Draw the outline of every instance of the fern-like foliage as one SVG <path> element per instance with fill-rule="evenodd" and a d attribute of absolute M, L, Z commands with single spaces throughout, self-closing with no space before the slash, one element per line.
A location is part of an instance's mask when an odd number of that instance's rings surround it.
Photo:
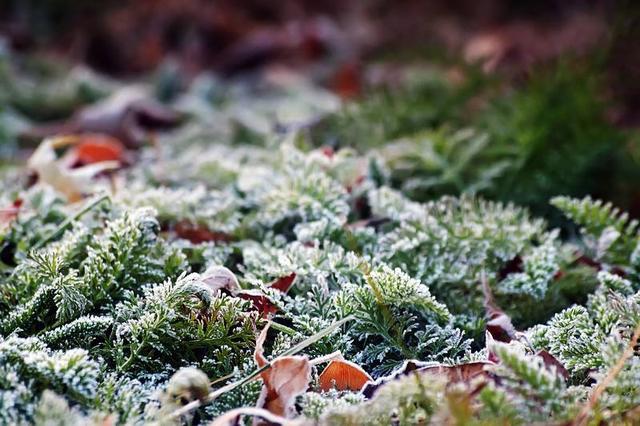
<path fill-rule="evenodd" d="M 136 207 L 153 207 L 156 211 L 158 220 L 166 225 L 172 225 L 182 221 L 202 226 L 214 231 L 232 234 L 240 225 L 241 215 L 239 211 L 240 206 L 240 199 L 229 192 L 209 190 L 202 184 L 191 188 L 176 188 L 149 186 L 139 183 L 135 186 L 125 189 L 119 193 L 117 199 L 127 206 Z"/>
<path fill-rule="evenodd" d="M 94 237 L 90 242 L 84 238 L 74 238 L 79 235 L 74 231 L 65 244 L 55 243 L 31 254 L 29 259 L 8 278 L 12 289 L 21 285 L 34 293 L 27 294 L 22 290 L 22 301 L 0 324 L 0 328 L 7 334 L 18 329 L 26 331 L 61 325 L 87 314 L 100 313 L 102 305 L 122 299 L 128 290 L 138 290 L 142 284 L 162 281 L 166 274 L 174 274 L 174 270 L 165 270 L 177 265 L 170 258 L 176 255 L 178 259 L 177 266 L 181 266 L 180 256 L 157 241 L 158 224 L 151 209 L 141 209 L 125 212 L 108 222 L 103 233 Z M 87 231 L 83 228 L 82 235 Z"/>
<path fill-rule="evenodd" d="M 356 323 L 348 332 L 362 349 L 354 355 L 356 360 L 363 365 L 370 366 L 374 374 L 388 373 L 405 359 L 416 359 L 433 360 L 454 359 L 464 354 L 469 347 L 469 341 L 464 338 L 464 334 L 450 325 L 451 315 L 446 307 L 434 299 L 425 285 L 410 277 L 399 269 L 392 269 L 385 264 L 365 274 L 365 283 L 345 285 L 343 290 L 335 296 L 334 302 L 342 316 L 355 315 Z"/>
<path fill-rule="evenodd" d="M 587 238 L 586 242 L 596 257 L 615 263 L 623 264 L 629 261 L 629 258 L 640 242 L 640 235 L 639 222 L 609 203 L 587 197 L 580 199 L 574 199 L 566 197 L 554 197 L 551 202 L 554 206 L 558 208 L 568 217 L 580 226 L 583 234 Z"/>
<path fill-rule="evenodd" d="M 24 339 L 13 337 L 0 341 L 0 388 L 2 392 L 0 418 L 4 424 L 17 424 L 33 420 L 37 404 L 36 396 L 46 389 L 51 389 L 64 395 L 69 399 L 78 403 L 90 404 L 96 394 L 100 372 L 99 364 L 90 358 L 86 350 L 78 349 L 73 349 L 65 351 L 50 351 L 45 344 L 35 338 Z"/>
<path fill-rule="evenodd" d="M 554 235 L 546 233 L 544 221 L 530 218 L 527 211 L 513 206 L 466 197 L 459 198 L 445 197 L 437 201 L 422 204 L 410 201 L 397 192 L 385 187 L 369 191 L 369 201 L 374 215 L 392 219 L 379 233 L 377 241 L 365 250 L 374 258 L 400 268 L 429 286 L 433 294 L 448 306 L 452 313 L 470 315 L 469 324 L 476 323 L 483 314 L 479 281 L 481 270 L 496 274 L 509 260 L 534 250 L 532 242 L 547 243 L 526 256 L 531 259 L 528 274 L 536 274 L 533 278 L 521 276 L 522 285 L 514 282 L 515 278 L 505 283 L 505 287 L 524 287 L 518 291 L 526 291 L 538 298 L 545 292 L 551 270 L 555 269 Z M 545 256 L 544 266 L 537 260 Z"/>
<path fill-rule="evenodd" d="M 633 327 L 637 319 L 637 313 L 634 307 L 638 297 L 634 291 L 630 282 L 619 277 L 606 272 L 601 272 L 598 276 L 600 285 L 596 292 L 590 296 L 586 306 L 573 306 L 562 311 L 551 318 L 547 324 L 533 327 L 530 331 L 530 337 L 534 346 L 546 349 L 561 360 L 567 369 L 574 373 L 577 380 L 584 380 L 588 372 L 603 369 L 607 365 L 603 350 L 611 336 L 627 331 Z"/>
<path fill-rule="evenodd" d="M 161 285 L 148 287 L 142 298 L 121 303 L 115 309 L 115 338 L 113 351 L 115 364 L 118 371 L 128 371 L 135 369 L 151 372 L 161 372 L 169 366 L 177 367 L 190 362 L 210 366 L 214 375 L 228 374 L 243 357 L 249 356 L 250 344 L 254 335 L 256 316 L 242 314 L 247 308 L 247 301 L 213 294 L 200 280 L 197 274 L 179 277 L 176 281 L 168 281 Z M 175 359 L 175 353 L 181 353 L 181 358 Z"/>
<path fill-rule="evenodd" d="M 348 193 L 342 184 L 323 169 L 313 157 L 304 155 L 291 145 L 284 145 L 281 152 L 282 165 L 275 175 L 259 178 L 254 177 L 251 181 L 239 181 L 242 185 L 241 189 L 246 193 L 247 200 L 256 210 L 254 219 L 258 225 L 286 234 L 294 231 L 293 226 L 313 224 L 325 232 L 345 225 L 349 211 Z"/>
<path fill-rule="evenodd" d="M 495 342 L 490 348 L 500 360 L 499 366 L 495 368 L 495 373 L 500 379 L 500 386 L 507 396 L 507 405 L 511 405 L 517 410 L 523 421 L 539 420 L 543 422 L 564 412 L 567 407 L 567 403 L 564 399 L 566 392 L 566 387 L 564 379 L 554 367 L 547 367 L 541 357 L 533 355 L 526 355 L 518 346 Z"/>
<path fill-rule="evenodd" d="M 478 74 L 455 86 L 440 74 L 414 92 L 346 106 L 342 113 L 316 124 L 320 115 L 337 106 L 333 95 L 301 86 L 292 94 L 269 92 L 269 102 L 242 88 L 210 78 L 196 78 L 186 97 L 174 98 L 187 123 L 156 147 L 141 147 L 132 156 L 136 161 L 110 173 L 112 181 L 96 176 L 94 182 L 107 191 L 99 200 L 67 204 L 42 176 L 31 188 L 20 173 L 10 173 L 0 195 L 0 424 L 204 424 L 231 409 L 257 406 L 263 383 L 254 373 L 256 334 L 272 321 L 263 349 L 270 359 L 293 351 L 313 359 L 310 385 L 291 407 L 301 424 L 568 424 L 584 409 L 592 422 L 626 422 L 638 403 L 638 353 L 630 340 L 640 320 L 640 244 L 637 224 L 608 203 L 557 197 L 553 203 L 584 228 L 580 239 L 563 240 L 564 235 L 508 201 L 516 199 L 544 211 L 549 193 L 582 194 L 596 184 L 586 178 L 612 146 L 599 143 L 609 127 L 598 119 L 599 107 L 579 82 L 563 77 L 522 96 L 509 97 L 519 107 L 502 110 L 497 102 L 486 106 L 499 120 L 469 112 L 484 119 L 472 124 L 454 108 L 471 101 L 473 85 L 486 78 Z M 351 390 L 321 391 L 322 356 L 338 352 L 380 381 L 373 394 Z M 510 343 L 485 342 L 485 327 L 491 304 L 506 312 L 518 331 Z M 320 148 L 313 146 L 323 126 L 339 138 Z M 197 242 L 178 230 L 192 225 L 213 241 Z M 197 397 L 199 407 L 180 417 L 171 413 Z M 306 128 L 298 134 L 271 138 L 272 129 Z M 242 384 L 212 399 L 203 396 L 230 383 Z M 210 274 L 210 266 L 226 266 L 224 280 Z M 571 109 L 555 108 L 555 99 L 569 97 Z M 483 294 L 481 280 L 486 277 L 495 299 Z M 468 126 L 441 127 L 448 118 Z M 568 124 L 575 108 L 579 126 Z M 0 104 L 6 101 L 13 93 L 0 93 Z"/>

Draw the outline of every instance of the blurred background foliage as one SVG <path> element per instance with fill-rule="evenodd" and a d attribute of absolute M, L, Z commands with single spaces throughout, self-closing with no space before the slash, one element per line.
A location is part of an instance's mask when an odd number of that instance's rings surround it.
<path fill-rule="evenodd" d="M 638 217 L 640 210 L 640 145 L 636 126 L 640 104 L 640 57 L 633 47 L 638 39 L 638 6 L 628 1 L 543 2 L 486 1 L 480 8 L 472 1 L 439 2 L 317 2 L 288 0 L 277 4 L 260 1 L 153 0 L 91 3 L 72 0 L 8 1 L 0 9 L 0 154 L 6 163 L 16 163 L 33 146 L 24 135 L 34 126 L 67 119 L 83 108 L 134 82 L 152 86 L 157 99 L 188 114 L 187 126 L 194 121 L 210 128 L 199 135 L 216 142 L 266 144 L 274 135 L 302 129 L 309 147 L 352 148 L 380 161 L 386 180 L 414 199 L 424 201 L 446 194 L 475 193 L 488 198 L 522 204 L 560 224 L 547 200 L 557 194 L 579 197 L 589 194 L 615 203 Z M 289 70 L 278 81 L 273 91 L 273 70 Z M 177 145 L 188 139 L 183 131 L 168 141 Z M 339 107 L 334 109 L 331 96 L 341 99 Z M 222 130 L 230 119 L 232 130 Z"/>

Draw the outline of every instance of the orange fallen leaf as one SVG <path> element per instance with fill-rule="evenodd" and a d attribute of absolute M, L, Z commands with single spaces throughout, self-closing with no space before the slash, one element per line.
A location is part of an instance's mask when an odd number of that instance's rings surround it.
<path fill-rule="evenodd" d="M 270 367 L 260 373 L 263 383 L 261 393 L 256 408 L 263 408 L 276 415 L 290 419 L 295 413 L 294 405 L 296 397 L 308 388 L 311 377 L 311 365 L 307 356 L 283 356 L 271 362 Z M 266 338 L 269 326 L 267 325 L 262 331 L 256 342 L 254 357 L 259 369 L 270 364 L 264 356 L 263 344 Z M 254 425 L 261 425 L 265 422 L 254 419 Z"/>
<path fill-rule="evenodd" d="M 73 151 L 73 155 L 81 165 L 90 164 L 105 161 L 116 161 L 123 162 L 125 151 L 124 145 L 117 139 L 113 137 L 101 134 L 88 134 L 80 136 L 80 142 L 75 147 Z"/>
<path fill-rule="evenodd" d="M 364 387 L 366 383 L 373 380 L 369 374 L 357 364 L 344 360 L 332 360 L 322 372 L 319 377 L 319 386 L 322 391 L 326 392 L 333 388 L 342 391 L 346 390 L 355 391 L 359 391 Z"/>

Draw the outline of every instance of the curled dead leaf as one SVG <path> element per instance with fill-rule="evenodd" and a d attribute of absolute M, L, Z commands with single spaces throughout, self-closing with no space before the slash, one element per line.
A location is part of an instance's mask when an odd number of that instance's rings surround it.
<path fill-rule="evenodd" d="M 203 273 L 201 275 L 201 281 L 213 291 L 224 290 L 232 294 L 236 294 L 240 289 L 238 281 L 234 273 L 226 267 L 218 265 L 212 265 Z"/>
<path fill-rule="evenodd" d="M 427 373 L 441 375 L 447 378 L 448 383 L 457 383 L 461 382 L 468 383 L 478 377 L 487 377 L 487 373 L 484 368 L 488 365 L 493 365 L 494 363 L 487 361 L 477 361 L 462 364 L 452 365 L 439 365 L 427 367 L 417 370 L 421 373 Z"/>
<path fill-rule="evenodd" d="M 403 364 L 389 375 L 368 383 L 362 388 L 361 393 L 368 399 L 372 398 L 379 388 L 387 383 L 409 374 L 420 369 L 420 368 L 433 364 L 415 360 L 406 360 Z"/>
<path fill-rule="evenodd" d="M 491 289 L 484 273 L 483 273 L 481 278 L 484 297 L 484 306 L 488 320 L 486 325 L 486 329 L 495 340 L 507 343 L 517 338 L 517 331 L 513 325 L 510 317 L 496 305 Z"/>
<path fill-rule="evenodd" d="M 265 409 L 274 415 L 286 418 L 290 418 L 294 413 L 294 399 L 308 388 L 311 377 L 311 365 L 307 356 L 284 356 L 274 360 L 260 375 L 263 381 L 263 387 L 257 404 L 257 408 Z M 265 357 L 263 347 L 269 327 L 267 325 L 258 337 L 254 355 L 255 361 L 259 368 L 267 367 L 269 363 Z M 254 425 L 261 425 L 266 423 L 254 419 Z"/>
<path fill-rule="evenodd" d="M 84 194 L 91 192 L 92 178 L 100 173 L 118 168 L 121 165 L 116 161 L 104 161 L 87 165 L 77 168 L 72 169 L 65 163 L 64 159 L 58 159 L 55 148 L 77 143 L 78 140 L 76 136 L 68 136 L 45 139 L 30 157 L 27 163 L 27 167 L 38 175 L 39 180 L 44 184 L 49 185 L 61 193 L 65 195 L 70 202 L 74 202 L 80 200 Z"/>
<path fill-rule="evenodd" d="M 319 386 L 321 391 L 326 392 L 334 388 L 341 391 L 349 390 L 350 391 L 360 391 L 369 382 L 373 380 L 369 374 L 357 364 L 344 360 L 332 360 L 322 372 L 319 376 Z"/>
<path fill-rule="evenodd" d="M 488 366 L 495 365 L 495 363 L 488 361 L 479 361 L 453 365 L 447 365 L 435 363 L 429 363 L 413 360 L 407 360 L 403 365 L 388 376 L 380 378 L 378 380 L 368 382 L 363 388 L 361 392 L 366 398 L 371 399 L 380 388 L 390 382 L 411 374 L 430 374 L 442 377 L 446 380 L 448 384 L 461 383 L 469 384 L 473 381 L 480 379 L 478 385 L 472 392 L 478 391 L 490 379 L 490 375 L 484 368 Z"/>
<path fill-rule="evenodd" d="M 245 290 L 241 289 L 238 281 L 234 273 L 226 267 L 218 265 L 211 265 L 206 271 L 201 274 L 201 281 L 214 292 L 221 290 L 231 295 L 250 301 L 255 309 L 264 317 L 277 312 L 277 308 L 272 302 L 261 290 L 255 289 Z M 288 275 L 277 279 L 267 286 L 283 293 L 287 292 L 295 282 L 296 274 L 292 273 Z"/>

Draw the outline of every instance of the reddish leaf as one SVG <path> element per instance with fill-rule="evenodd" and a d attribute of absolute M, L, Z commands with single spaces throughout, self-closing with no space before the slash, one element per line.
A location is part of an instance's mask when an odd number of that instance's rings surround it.
<path fill-rule="evenodd" d="M 441 365 L 421 368 L 418 372 L 425 373 L 430 373 L 446 377 L 448 383 L 456 383 L 461 382 L 468 383 L 478 377 L 483 377 L 487 378 L 488 374 L 485 370 L 486 365 L 494 365 L 494 362 L 484 361 L 477 361 L 468 363 L 449 366 Z"/>
<path fill-rule="evenodd" d="M 273 304 L 267 296 L 258 290 L 243 290 L 238 293 L 238 296 L 246 300 L 250 300 L 254 306 L 262 315 L 264 317 L 277 312 L 277 308 Z M 267 287 L 273 288 L 283 293 L 287 293 L 295 281 L 296 273 L 292 273 L 284 277 L 278 278 Z"/>
<path fill-rule="evenodd" d="M 320 390 L 325 392 L 334 388 L 341 391 L 347 390 L 352 391 L 361 391 L 367 382 L 372 381 L 371 376 L 357 364 L 344 360 L 332 360 L 319 376 L 319 382 Z"/>
<path fill-rule="evenodd" d="M 276 289 L 286 294 L 293 284 L 297 275 L 294 272 L 286 276 L 279 278 L 269 285 L 270 288 Z"/>
<path fill-rule="evenodd" d="M 0 229 L 5 226 L 11 223 L 18 215 L 23 203 L 23 199 L 18 198 L 8 207 L 0 209 Z"/>
<path fill-rule="evenodd" d="M 212 231 L 201 225 L 195 224 L 185 220 L 177 222 L 174 228 L 175 234 L 179 237 L 190 241 L 195 244 L 212 241 L 215 242 L 228 242 L 233 240 L 232 236 L 222 232 Z"/>
<path fill-rule="evenodd" d="M 370 399 L 380 387 L 387 383 L 407 375 L 431 364 L 415 360 L 406 360 L 401 367 L 397 369 L 388 376 L 379 378 L 375 381 L 369 382 L 363 387 L 361 392 L 366 398 Z"/>
<path fill-rule="evenodd" d="M 277 309 L 269 299 L 269 298 L 262 293 L 258 290 L 242 290 L 238 295 L 240 298 L 251 301 L 254 308 L 263 316 L 261 317 L 266 317 L 277 312 Z"/>
<path fill-rule="evenodd" d="M 495 363 L 488 361 L 480 361 L 454 365 L 448 365 L 428 363 L 413 360 L 404 362 L 402 367 L 387 377 L 379 379 L 377 381 L 367 383 L 362 390 L 362 394 L 369 399 L 376 393 L 379 388 L 389 382 L 410 374 L 431 374 L 440 376 L 445 378 L 447 382 L 451 384 L 460 382 L 469 383 L 473 380 L 480 377 L 490 379 L 489 373 L 485 371 L 485 367 L 491 365 L 495 365 Z M 480 390 L 480 386 L 473 391 Z"/>
<path fill-rule="evenodd" d="M 73 155 L 81 165 L 90 164 L 103 161 L 116 161 L 123 162 L 125 151 L 123 144 L 118 140 L 110 136 L 99 134 L 89 134 L 81 136 L 80 142 L 74 148 Z"/>
<path fill-rule="evenodd" d="M 360 66 L 356 63 L 350 62 L 341 66 L 333 77 L 331 84 L 333 90 L 344 99 L 351 99 L 357 97 L 362 91 L 362 81 Z"/>
<path fill-rule="evenodd" d="M 566 381 L 569 377 L 569 373 L 563 364 L 556 358 L 547 351 L 545 350 L 541 350 L 536 353 L 536 355 L 542 358 L 546 367 L 550 368 L 555 367 L 557 373 L 560 374 Z"/>

